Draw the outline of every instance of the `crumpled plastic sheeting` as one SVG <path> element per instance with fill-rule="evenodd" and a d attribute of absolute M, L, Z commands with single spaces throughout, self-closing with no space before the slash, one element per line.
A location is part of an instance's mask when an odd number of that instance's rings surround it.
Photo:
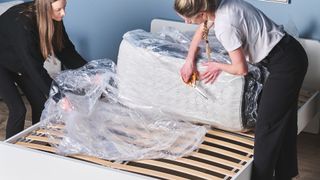
<path fill-rule="evenodd" d="M 264 82 L 265 82 L 269 74 L 267 68 L 261 65 L 258 65 L 254 66 L 249 64 L 248 68 L 248 73 L 245 77 L 245 88 L 244 86 L 245 92 L 243 98 L 243 104 L 244 104 L 242 108 L 243 116 L 243 123 L 247 129 L 251 129 L 254 128 L 257 120 L 258 114 L 258 106 L 259 96 L 262 90 Z"/>
<path fill-rule="evenodd" d="M 161 32 L 154 34 L 141 30 L 137 30 L 131 31 L 125 34 L 123 38 L 131 44 L 138 47 L 154 52 L 159 56 L 165 56 L 183 59 L 186 57 L 191 40 L 194 32 L 182 32 L 174 28 L 170 27 L 165 27 Z M 260 66 L 256 66 L 249 64 L 249 72 L 247 76 L 245 76 L 245 87 L 243 95 L 243 101 L 244 103 L 242 108 L 243 126 L 244 129 L 251 129 L 254 125 L 256 121 L 257 116 L 258 100 L 259 95 L 261 91 L 264 80 L 265 79 L 261 78 L 266 76 L 267 70 Z M 230 64 L 231 62 L 227 52 L 220 43 L 215 36 L 213 31 L 211 31 L 208 37 L 211 49 L 211 56 L 213 60 L 221 63 L 225 63 Z M 198 66 L 202 62 L 207 60 L 205 49 L 205 44 L 201 43 L 198 55 Z"/>
<path fill-rule="evenodd" d="M 80 69 L 64 71 L 54 80 L 48 101 L 46 103 L 45 108 L 41 117 L 41 126 L 48 130 L 49 137 L 57 148 L 57 153 L 65 155 L 82 154 L 93 156 L 109 160 L 122 161 L 164 158 L 173 159 L 187 155 L 197 148 L 202 142 L 207 129 L 203 126 L 198 126 L 183 121 L 179 116 L 166 114 L 162 113 L 159 109 L 143 106 L 138 106 L 133 104 L 129 107 L 122 104 L 118 96 L 116 68 L 114 63 L 109 60 L 92 61 Z M 60 129 L 54 128 L 61 125 L 65 128 Z"/>
<path fill-rule="evenodd" d="M 65 111 L 62 109 L 70 109 L 70 107 L 65 107 L 69 105 L 67 104 L 72 104 L 73 109 L 81 112 L 85 114 L 90 114 L 93 110 L 95 104 L 98 100 L 103 92 L 105 92 L 105 86 L 111 89 L 115 86 L 116 88 L 116 79 L 115 75 L 116 71 L 116 66 L 112 61 L 103 59 L 93 61 L 76 70 L 68 70 L 64 71 L 57 76 L 54 80 L 51 87 L 48 100 L 42 114 L 41 118 L 42 124 L 51 123 L 63 123 L 66 121 L 60 117 L 62 112 Z M 116 90 L 110 92 L 109 97 L 114 97 L 110 94 Z"/>

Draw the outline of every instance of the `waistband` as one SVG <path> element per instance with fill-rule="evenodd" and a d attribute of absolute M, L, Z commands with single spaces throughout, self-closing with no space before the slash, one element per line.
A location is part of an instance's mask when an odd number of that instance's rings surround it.
<path fill-rule="evenodd" d="M 276 44 L 266 57 L 267 58 L 265 58 L 261 61 L 259 62 L 263 65 L 266 65 L 270 63 L 270 61 L 271 57 L 272 57 L 276 54 L 282 51 L 283 51 L 284 47 L 286 47 L 289 42 L 290 44 L 290 40 L 292 39 L 291 35 L 290 35 L 286 33 L 285 34 L 281 40 Z"/>

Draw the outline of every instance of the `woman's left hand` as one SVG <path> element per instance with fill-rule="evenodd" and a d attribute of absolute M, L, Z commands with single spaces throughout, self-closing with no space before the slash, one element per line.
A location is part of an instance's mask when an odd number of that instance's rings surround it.
<path fill-rule="evenodd" d="M 205 80 L 206 85 L 207 83 L 211 83 L 211 84 L 215 81 L 219 74 L 220 74 L 221 70 L 216 67 L 214 63 L 215 62 L 206 62 L 201 64 L 204 66 L 207 66 L 207 68 L 205 72 L 200 74 L 200 78 L 201 80 Z"/>

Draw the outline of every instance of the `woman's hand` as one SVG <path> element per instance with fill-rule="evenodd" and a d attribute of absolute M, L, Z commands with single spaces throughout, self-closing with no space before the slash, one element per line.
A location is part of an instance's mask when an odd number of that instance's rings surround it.
<path fill-rule="evenodd" d="M 212 62 L 208 62 L 202 63 L 202 65 L 207 67 L 206 71 L 205 72 L 200 74 L 200 78 L 201 80 L 205 80 L 206 85 L 207 83 L 211 83 L 212 84 L 216 79 L 220 73 L 221 71 L 220 69 L 216 67 L 215 63 L 211 61 Z"/>
<path fill-rule="evenodd" d="M 60 106 L 64 111 L 70 112 L 73 108 L 71 107 L 73 107 L 70 101 L 65 97 L 61 99 Z"/>
<path fill-rule="evenodd" d="M 195 62 L 192 60 L 186 60 L 184 64 L 180 70 L 180 74 L 182 78 L 182 80 L 186 83 L 188 83 L 189 82 L 191 77 L 194 72 L 198 74 L 198 73 Z"/>

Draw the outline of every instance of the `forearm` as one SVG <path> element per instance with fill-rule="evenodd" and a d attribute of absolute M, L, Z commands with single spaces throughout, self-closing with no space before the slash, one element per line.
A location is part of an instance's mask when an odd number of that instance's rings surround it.
<path fill-rule="evenodd" d="M 214 66 L 223 71 L 227 72 L 231 74 L 238 75 L 246 75 L 248 71 L 248 67 L 243 51 L 243 50 L 241 47 L 237 49 L 228 53 L 231 60 L 231 64 L 226 64 L 214 62 Z"/>
<path fill-rule="evenodd" d="M 213 64 L 214 66 L 222 71 L 224 71 L 234 75 L 246 75 L 248 71 L 247 65 L 243 63 L 231 64 L 226 64 L 215 62 L 213 62 Z"/>

